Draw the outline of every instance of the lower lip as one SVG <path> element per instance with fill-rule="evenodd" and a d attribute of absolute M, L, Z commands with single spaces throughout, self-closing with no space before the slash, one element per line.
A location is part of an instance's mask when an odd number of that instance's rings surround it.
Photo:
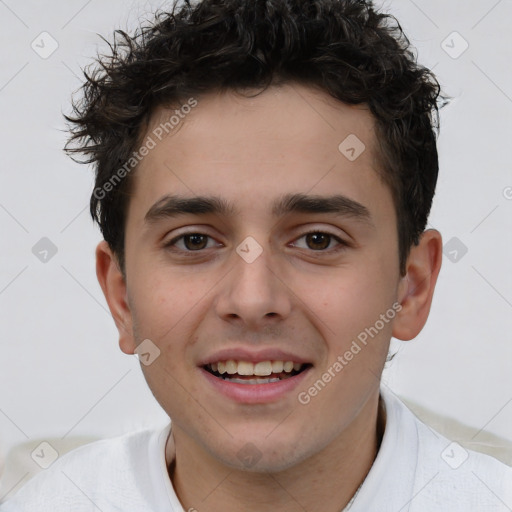
<path fill-rule="evenodd" d="M 209 383 L 219 392 L 229 398 L 238 402 L 251 404 L 275 402 L 287 395 L 299 386 L 312 367 L 309 367 L 296 375 L 276 382 L 263 384 L 243 384 L 235 383 L 216 377 L 202 367 L 200 370 Z"/>

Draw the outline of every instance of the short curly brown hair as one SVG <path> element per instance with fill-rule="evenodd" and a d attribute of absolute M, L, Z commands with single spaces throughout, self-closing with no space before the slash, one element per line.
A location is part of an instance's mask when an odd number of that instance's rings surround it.
<path fill-rule="evenodd" d="M 437 137 L 439 124 L 438 112 L 441 95 L 438 81 L 430 70 L 420 66 L 398 21 L 391 15 L 377 11 L 371 1 L 355 0 L 204 0 L 194 3 L 187 0 L 172 5 L 171 12 L 159 11 L 149 23 L 140 25 L 132 36 L 121 30 L 115 30 L 110 55 L 98 55 L 90 69 L 84 70 L 85 80 L 80 99 L 74 102 L 72 115 L 65 116 L 70 124 L 71 135 L 65 149 L 69 154 L 81 153 L 83 163 L 94 163 L 96 175 L 95 191 L 102 190 L 102 194 L 93 193 L 90 202 L 90 213 L 124 269 L 124 235 L 131 180 L 129 174 L 116 186 L 105 186 L 136 150 L 149 125 L 150 118 L 157 107 L 180 104 L 184 98 L 214 91 L 230 90 L 265 89 L 274 83 L 296 83 L 318 87 L 345 104 L 366 104 L 374 116 L 381 167 L 379 173 L 391 190 L 397 215 L 400 270 L 403 276 L 410 247 L 417 242 L 427 223 L 438 175 Z"/>

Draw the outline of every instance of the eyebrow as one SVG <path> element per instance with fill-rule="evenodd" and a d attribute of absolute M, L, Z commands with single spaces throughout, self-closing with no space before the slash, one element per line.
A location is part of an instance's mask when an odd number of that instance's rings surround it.
<path fill-rule="evenodd" d="M 371 215 L 368 209 L 363 205 L 343 195 L 332 195 L 328 196 L 297 194 L 287 194 L 275 200 L 272 206 L 272 214 L 275 218 L 282 217 L 293 212 L 314 214 L 329 213 L 344 217 L 350 217 L 372 226 Z M 145 222 L 151 224 L 165 218 L 171 218 L 186 214 L 199 215 L 215 214 L 223 217 L 234 216 L 239 214 L 233 204 L 218 196 L 204 196 L 186 197 L 174 195 L 166 195 L 154 204 L 145 215 Z"/>

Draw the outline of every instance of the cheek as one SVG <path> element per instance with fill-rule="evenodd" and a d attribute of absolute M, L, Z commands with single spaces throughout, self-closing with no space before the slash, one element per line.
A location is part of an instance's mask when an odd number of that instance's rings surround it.
<path fill-rule="evenodd" d="M 360 333 L 373 326 L 391 308 L 396 299 L 396 285 L 398 277 L 398 271 L 393 269 L 389 263 L 383 260 L 379 253 L 376 257 L 366 258 L 355 266 L 340 268 L 327 279 L 315 283 L 310 281 L 308 286 L 304 286 L 302 296 L 309 309 L 315 313 L 317 320 L 312 319 L 324 334 L 326 339 L 331 340 L 331 349 L 338 352 L 343 351 Z M 391 322 L 388 314 L 387 321 L 384 325 L 378 323 L 379 332 L 378 339 L 391 338 Z"/>
<path fill-rule="evenodd" d="M 206 283 L 198 280 L 189 275 L 170 274 L 164 269 L 160 269 L 153 265 L 153 270 L 137 273 L 130 284 L 129 290 L 130 296 L 134 298 L 133 303 L 133 308 L 136 313 L 138 327 L 143 330 L 140 335 L 158 340 L 165 340 L 174 332 L 179 332 L 186 323 L 182 321 L 201 308 L 201 300 L 205 299 L 206 291 L 211 287 Z"/>

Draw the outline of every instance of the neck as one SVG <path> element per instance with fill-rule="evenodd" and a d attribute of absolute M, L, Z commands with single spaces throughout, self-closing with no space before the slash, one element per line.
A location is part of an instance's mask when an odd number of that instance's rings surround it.
<path fill-rule="evenodd" d="M 173 433 L 176 446 L 176 455 L 168 470 L 178 497 L 186 510 L 195 510 L 213 512 L 239 512 L 241 503 L 245 512 L 258 512 L 265 508 L 272 509 L 279 508 L 280 512 L 340 512 L 348 503 L 366 477 L 375 459 L 382 439 L 385 422 L 385 411 L 379 407 L 379 396 L 377 392 L 365 405 L 353 422 L 331 443 L 320 452 L 284 471 L 259 473 L 239 470 L 221 464 L 203 451 L 181 429 L 173 427 Z"/>

